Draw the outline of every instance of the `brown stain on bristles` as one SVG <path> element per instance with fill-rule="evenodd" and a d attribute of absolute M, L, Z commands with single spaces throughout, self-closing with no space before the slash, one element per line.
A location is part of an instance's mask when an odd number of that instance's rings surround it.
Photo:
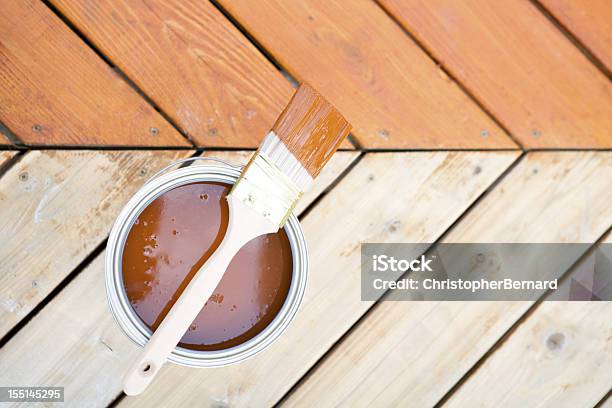
<path fill-rule="evenodd" d="M 280 115 L 273 127 L 272 130 L 314 179 L 350 132 L 351 126 L 335 107 L 324 98 L 310 85 L 303 83 L 294 94 L 291 100 Z"/>

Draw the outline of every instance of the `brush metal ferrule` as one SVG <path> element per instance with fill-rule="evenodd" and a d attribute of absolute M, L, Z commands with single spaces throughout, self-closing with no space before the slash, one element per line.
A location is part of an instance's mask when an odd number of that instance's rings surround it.
<path fill-rule="evenodd" d="M 296 183 L 283 173 L 264 151 L 258 150 L 243 171 L 239 179 L 231 190 L 230 195 L 246 204 L 264 217 L 280 227 L 282 227 L 292 212 L 297 202 L 303 193 Z"/>

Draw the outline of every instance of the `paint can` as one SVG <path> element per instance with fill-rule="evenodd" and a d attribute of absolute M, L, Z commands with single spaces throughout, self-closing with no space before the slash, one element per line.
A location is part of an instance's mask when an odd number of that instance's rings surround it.
<path fill-rule="evenodd" d="M 123 281 L 122 266 L 123 249 L 130 229 L 142 211 L 157 198 L 172 189 L 187 184 L 199 182 L 217 182 L 232 185 L 237 181 L 242 171 L 243 166 L 236 166 L 219 159 L 196 157 L 177 161 L 162 169 L 147 181 L 126 204 L 119 215 L 110 233 L 106 250 L 105 267 L 105 281 L 108 301 L 113 317 L 124 333 L 139 346 L 143 347 L 153 333 L 139 318 L 129 302 Z M 284 227 L 291 249 L 293 269 L 289 291 L 283 305 L 278 313 L 268 326 L 252 338 L 243 343 L 231 348 L 213 351 L 199 351 L 176 346 L 167 361 L 190 367 L 218 367 L 240 362 L 260 352 L 272 344 L 284 331 L 295 316 L 300 305 L 305 291 L 308 269 L 308 254 L 305 238 L 297 217 L 292 213 Z M 172 168 L 190 161 L 205 161 L 206 163 L 171 170 Z"/>

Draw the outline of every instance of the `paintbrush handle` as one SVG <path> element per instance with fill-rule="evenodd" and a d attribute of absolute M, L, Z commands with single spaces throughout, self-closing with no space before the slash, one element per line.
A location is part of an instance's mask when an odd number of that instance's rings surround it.
<path fill-rule="evenodd" d="M 123 385 L 124 392 L 129 395 L 137 395 L 143 392 L 160 370 L 170 354 L 193 322 L 218 285 L 231 261 L 240 248 L 252 239 L 261 235 L 278 231 L 279 228 L 231 195 L 228 197 L 229 211 L 229 220 L 227 232 L 223 240 L 217 249 L 194 276 L 151 337 L 138 357 L 129 369 L 124 378 Z"/>

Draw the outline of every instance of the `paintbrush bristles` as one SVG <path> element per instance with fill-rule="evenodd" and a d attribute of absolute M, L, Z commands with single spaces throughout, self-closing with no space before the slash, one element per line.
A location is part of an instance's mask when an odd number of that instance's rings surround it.
<path fill-rule="evenodd" d="M 314 179 L 343 141 L 350 131 L 350 125 L 338 111 L 314 89 L 306 84 L 302 84 L 295 93 L 287 106 L 283 111 L 272 128 L 272 132 L 276 135 L 310 175 Z"/>
<path fill-rule="evenodd" d="M 350 126 L 337 110 L 308 85 L 302 85 L 296 92 L 292 99 L 243 171 L 240 177 L 233 187 L 228 197 L 239 201 L 280 228 L 286 222 L 298 200 L 333 154 L 349 132 Z"/>
<path fill-rule="evenodd" d="M 259 147 L 259 151 L 267 156 L 276 167 L 298 187 L 300 191 L 305 192 L 313 181 L 313 178 L 304 167 L 288 149 L 286 145 L 282 142 L 274 132 L 270 131 Z"/>

